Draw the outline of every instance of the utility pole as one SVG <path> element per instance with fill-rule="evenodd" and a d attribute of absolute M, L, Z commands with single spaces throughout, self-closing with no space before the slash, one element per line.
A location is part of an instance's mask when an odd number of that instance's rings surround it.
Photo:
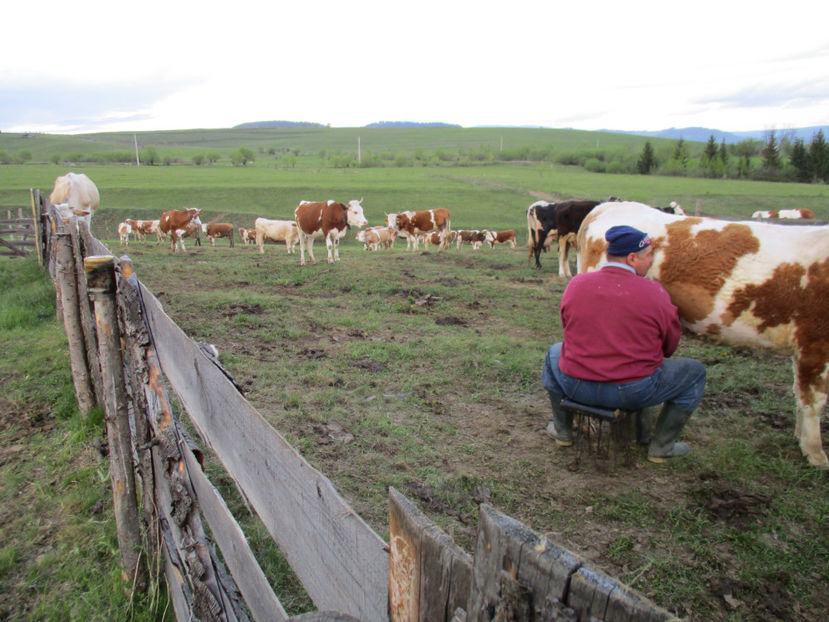
<path fill-rule="evenodd" d="M 358 136 L 358 151 L 357 155 L 358 163 L 359 165 L 361 162 L 361 138 L 362 137 Z"/>
<path fill-rule="evenodd" d="M 136 156 L 136 166 L 140 166 L 139 155 L 137 141 L 137 136 L 138 135 L 134 134 L 135 158 Z"/>

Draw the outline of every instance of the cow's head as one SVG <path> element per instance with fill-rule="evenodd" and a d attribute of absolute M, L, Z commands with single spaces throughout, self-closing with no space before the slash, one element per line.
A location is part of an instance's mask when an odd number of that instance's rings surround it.
<path fill-rule="evenodd" d="M 346 221 L 349 226 L 360 228 L 365 226 L 368 224 L 365 218 L 361 204 L 361 200 L 353 200 L 349 201 L 346 211 Z"/>

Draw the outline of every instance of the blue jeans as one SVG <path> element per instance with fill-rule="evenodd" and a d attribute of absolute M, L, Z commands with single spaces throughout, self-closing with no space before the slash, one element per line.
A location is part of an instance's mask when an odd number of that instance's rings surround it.
<path fill-rule="evenodd" d="M 542 375 L 542 383 L 549 393 L 565 397 L 584 404 L 614 409 L 636 410 L 669 402 L 688 412 L 694 411 L 701 401 L 706 379 L 706 371 L 703 364 L 693 359 L 686 358 L 666 359 L 658 370 L 646 378 L 626 383 L 600 382 L 574 378 L 563 373 L 558 366 L 562 344 L 557 342 L 548 349 Z"/>

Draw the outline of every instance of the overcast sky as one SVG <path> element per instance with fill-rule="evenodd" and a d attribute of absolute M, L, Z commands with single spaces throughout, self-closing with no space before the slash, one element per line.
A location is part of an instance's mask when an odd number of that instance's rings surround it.
<path fill-rule="evenodd" d="M 110 0 L 42 1 L 6 2 L 0 49 L 0 130 L 66 133 L 231 127 L 239 123 L 269 120 L 309 121 L 339 127 L 356 127 L 379 121 L 447 122 L 462 125 L 535 126 L 582 129 L 653 130 L 699 126 L 727 131 L 766 130 L 829 124 L 829 30 L 818 1 L 771 2 L 731 0 L 574 2 L 513 0 L 501 2 L 419 0 L 415 2 L 302 0 L 287 2 L 239 0 L 223 4 L 176 0 L 121 3 Z"/>

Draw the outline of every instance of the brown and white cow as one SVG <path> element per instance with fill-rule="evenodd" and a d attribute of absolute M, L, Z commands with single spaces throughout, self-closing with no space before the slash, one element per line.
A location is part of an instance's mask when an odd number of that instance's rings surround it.
<path fill-rule="evenodd" d="M 298 228 L 301 260 L 299 265 L 305 265 L 305 253 L 306 247 L 311 263 L 316 263 L 312 250 L 314 239 L 321 237 L 325 240 L 329 264 L 339 260 L 338 242 L 345 234 L 350 227 L 362 228 L 368 224 L 364 215 L 360 200 L 352 200 L 345 204 L 330 200 L 326 202 L 314 202 L 302 201 L 295 209 L 295 220 Z"/>
<path fill-rule="evenodd" d="M 752 215 L 752 219 L 814 219 L 815 217 L 813 211 L 807 208 L 798 208 L 796 209 L 775 210 L 755 211 Z"/>
<path fill-rule="evenodd" d="M 275 242 L 284 241 L 288 255 L 294 253 L 296 244 L 299 240 L 299 235 L 296 221 L 286 220 L 273 220 L 260 217 L 255 220 L 253 232 L 255 236 L 255 240 L 261 254 L 264 254 L 264 245 L 266 240 L 270 240 Z"/>
<path fill-rule="evenodd" d="M 118 224 L 117 229 L 120 244 L 124 246 L 128 246 L 130 234 L 134 231 L 128 219 L 127 220 Z"/>
<path fill-rule="evenodd" d="M 413 242 L 414 250 L 418 250 L 419 236 L 437 231 L 441 236 L 442 242 L 439 248 L 445 248 L 448 244 L 446 237 L 451 230 L 450 211 L 444 207 L 426 210 L 409 210 L 396 214 L 388 214 L 387 219 L 388 224 L 402 237 L 407 237 L 407 250 L 409 246 L 408 242 Z"/>
<path fill-rule="evenodd" d="M 164 212 L 161 216 L 159 223 L 159 231 L 168 236 L 170 240 L 173 253 L 180 245 L 181 250 L 185 250 L 179 231 L 186 230 L 187 226 L 192 223 L 196 224 L 200 226 L 202 224 L 200 219 L 201 211 L 199 208 L 192 207 L 181 210 L 171 210 Z"/>
<path fill-rule="evenodd" d="M 248 245 L 256 242 L 256 232 L 255 228 L 249 229 L 240 227 L 238 230 L 239 235 L 244 245 Z M 288 221 L 293 223 L 295 225 L 292 221 Z"/>
<path fill-rule="evenodd" d="M 711 218 L 683 217 L 665 214 L 639 203 L 626 202 L 600 205 L 587 216 L 579 232 L 579 272 L 597 269 L 606 258 L 604 234 L 610 226 L 626 224 L 647 232 L 653 241 L 654 261 L 648 275 L 662 283 L 679 311 L 683 324 L 692 331 L 730 344 L 793 349 L 794 382 L 797 410 L 795 433 L 803 453 L 812 465 L 829 468 L 829 463 L 821 442 L 820 421 L 829 390 L 829 227 L 810 225 L 794 227 L 748 221 L 725 221 Z"/>
<path fill-rule="evenodd" d="M 430 234 L 426 234 L 423 240 L 424 246 L 428 248 L 429 245 L 440 246 L 445 241 L 447 246 L 455 242 L 457 238 L 457 230 L 453 230 L 443 235 L 443 238 L 439 232 L 434 232 Z"/>
<path fill-rule="evenodd" d="M 460 250 L 464 243 L 472 246 L 473 250 L 478 250 L 486 240 L 486 232 L 481 230 L 458 230 L 456 240 L 457 249 Z"/>
<path fill-rule="evenodd" d="M 67 220 L 74 216 L 77 217 L 78 222 L 85 222 L 89 228 L 92 216 L 99 206 L 100 198 L 98 190 L 94 183 L 84 174 L 68 173 L 56 178 L 53 189 L 48 199 L 58 210 L 62 218 Z"/>
<path fill-rule="evenodd" d="M 146 242 L 146 234 L 154 233 L 157 235 L 158 220 L 146 220 L 126 219 L 125 222 L 131 226 L 132 232 L 136 238 Z"/>
<path fill-rule="evenodd" d="M 235 246 L 234 239 L 234 232 L 235 228 L 233 224 L 224 222 L 218 223 L 206 223 L 202 224 L 202 231 L 210 241 L 211 246 L 215 246 L 215 238 L 229 238 L 231 248 Z"/>
<path fill-rule="evenodd" d="M 381 246 L 386 250 L 391 249 L 398 234 L 392 228 L 386 225 L 370 227 L 357 233 L 355 237 L 358 241 L 363 242 L 365 250 L 378 250 Z"/>
<path fill-rule="evenodd" d="M 490 245 L 493 249 L 496 243 L 500 244 L 509 243 L 512 249 L 516 247 L 516 231 L 511 229 L 510 230 L 498 231 L 486 231 L 486 240 Z"/>

